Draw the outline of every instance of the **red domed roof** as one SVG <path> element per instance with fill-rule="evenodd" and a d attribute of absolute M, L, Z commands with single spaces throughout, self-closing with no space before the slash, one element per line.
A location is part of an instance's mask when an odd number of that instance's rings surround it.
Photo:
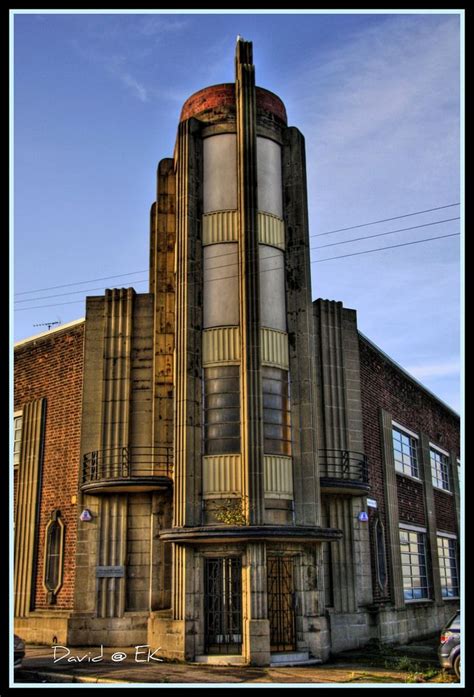
<path fill-rule="evenodd" d="M 180 122 L 214 108 L 219 107 L 235 107 L 235 83 L 224 83 L 218 85 L 210 86 L 200 90 L 189 97 L 184 104 L 181 113 Z M 270 112 L 286 125 L 287 121 L 286 109 L 281 99 L 273 93 L 260 87 L 256 87 L 257 107 Z"/>

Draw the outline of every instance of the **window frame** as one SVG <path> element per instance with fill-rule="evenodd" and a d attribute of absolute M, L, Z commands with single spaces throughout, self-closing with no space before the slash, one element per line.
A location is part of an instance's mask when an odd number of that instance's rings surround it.
<path fill-rule="evenodd" d="M 401 568 L 403 583 L 403 595 L 405 604 L 432 601 L 432 591 L 428 566 L 429 559 L 428 540 L 426 528 L 399 523 L 399 539 Z M 408 551 L 403 551 L 404 544 L 402 544 L 402 533 L 408 534 Z M 416 541 L 417 551 L 415 552 L 410 549 L 416 542 L 409 537 L 416 535 Z M 418 597 L 414 597 L 415 592 L 419 590 L 426 593 Z M 408 564 L 403 561 L 403 555 L 408 555 L 409 559 Z M 414 585 L 413 580 L 419 578 L 421 585 Z M 422 546 L 422 557 L 420 560 L 420 535 Z M 410 582 L 410 586 L 408 591 L 405 583 L 408 579 Z M 409 574 L 403 572 L 405 568 L 409 568 Z M 414 568 L 418 568 L 418 574 L 414 574 Z M 411 592 L 412 596 L 406 595 Z M 419 559 L 415 562 L 416 556 Z"/>
<path fill-rule="evenodd" d="M 436 532 L 439 570 L 440 576 L 441 591 L 442 599 L 445 600 L 459 599 L 460 595 L 460 581 L 458 564 L 457 545 L 457 536 L 451 533 L 447 533 L 437 530 Z M 452 580 L 453 565 L 447 565 L 450 561 L 454 561 L 454 578 L 456 583 L 453 587 L 456 591 L 454 595 L 444 594 L 443 589 L 443 578 L 448 579 L 448 575 L 447 571 L 449 567 L 449 579 Z M 448 541 L 448 556 L 440 554 L 440 541 Z M 453 543 L 453 555 L 450 554 L 450 543 Z M 447 588 L 447 583 L 444 587 Z M 445 549 L 444 545 L 441 546 Z"/>
<path fill-rule="evenodd" d="M 435 444 L 430 442 L 429 444 L 431 477 L 433 487 L 441 491 L 448 493 L 452 493 L 453 489 L 452 483 L 451 462 L 450 454 Z M 443 473 L 443 459 L 445 462 L 446 472 Z M 444 486 L 444 481 L 443 474 L 445 474 L 445 478 L 447 482 L 447 486 Z M 439 459 L 437 460 L 432 457 L 433 454 L 437 455 Z M 439 467 L 437 467 L 437 463 L 439 463 Z M 433 462 L 436 465 L 433 467 Z"/>
<path fill-rule="evenodd" d="M 391 439 L 395 470 L 399 475 L 410 477 L 418 481 L 422 481 L 420 474 L 421 467 L 420 466 L 419 436 L 415 433 L 394 421 L 392 421 L 392 437 Z M 400 436 L 409 439 L 409 454 L 410 460 L 409 471 L 406 471 L 403 460 L 403 456 L 407 454 L 403 452 L 403 443 L 400 438 L 400 450 L 395 450 L 394 435 L 396 431 Z M 402 457 L 402 460 L 397 459 L 396 452 L 399 452 Z"/>

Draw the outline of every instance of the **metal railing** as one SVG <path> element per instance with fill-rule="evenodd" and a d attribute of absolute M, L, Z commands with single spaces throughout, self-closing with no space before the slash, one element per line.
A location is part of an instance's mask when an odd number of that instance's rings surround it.
<path fill-rule="evenodd" d="M 368 467 L 367 456 L 363 453 L 340 449 L 327 449 L 319 451 L 320 477 L 326 479 L 347 480 L 364 484 L 368 484 Z"/>
<path fill-rule="evenodd" d="M 173 469 L 173 447 L 161 446 L 121 446 L 100 450 L 96 450 L 83 455 L 82 466 L 82 484 L 103 480 L 120 479 L 130 480 L 135 478 L 152 477 L 164 477 L 171 478 Z"/>

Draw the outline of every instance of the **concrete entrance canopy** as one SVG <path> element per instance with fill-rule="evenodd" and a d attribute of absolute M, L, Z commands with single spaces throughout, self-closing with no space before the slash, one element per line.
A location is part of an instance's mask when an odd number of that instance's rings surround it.
<path fill-rule="evenodd" d="M 219 527 L 207 526 L 187 528 L 175 528 L 160 531 L 159 536 L 163 542 L 178 542 L 192 544 L 207 544 L 227 542 L 234 542 L 251 540 L 281 542 L 289 541 L 302 543 L 327 542 L 338 540 L 342 538 L 342 531 L 337 529 L 323 528 L 316 526 L 279 526 L 266 525 L 262 526 L 233 526 Z"/>

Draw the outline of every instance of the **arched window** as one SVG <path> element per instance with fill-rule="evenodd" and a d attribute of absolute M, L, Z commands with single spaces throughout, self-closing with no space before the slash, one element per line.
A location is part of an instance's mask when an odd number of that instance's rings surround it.
<path fill-rule="evenodd" d="M 376 553 L 376 561 L 377 579 L 379 587 L 384 592 L 387 580 L 387 572 L 385 548 L 384 528 L 383 524 L 379 518 L 377 518 L 374 527 L 374 533 Z"/>
<path fill-rule="evenodd" d="M 63 568 L 64 534 L 64 524 L 61 518 L 60 510 L 56 510 L 51 513 L 51 518 L 46 526 L 45 539 L 44 574 L 44 585 L 47 591 L 48 598 L 48 602 L 53 605 L 56 601 L 56 596 L 62 584 Z"/>

